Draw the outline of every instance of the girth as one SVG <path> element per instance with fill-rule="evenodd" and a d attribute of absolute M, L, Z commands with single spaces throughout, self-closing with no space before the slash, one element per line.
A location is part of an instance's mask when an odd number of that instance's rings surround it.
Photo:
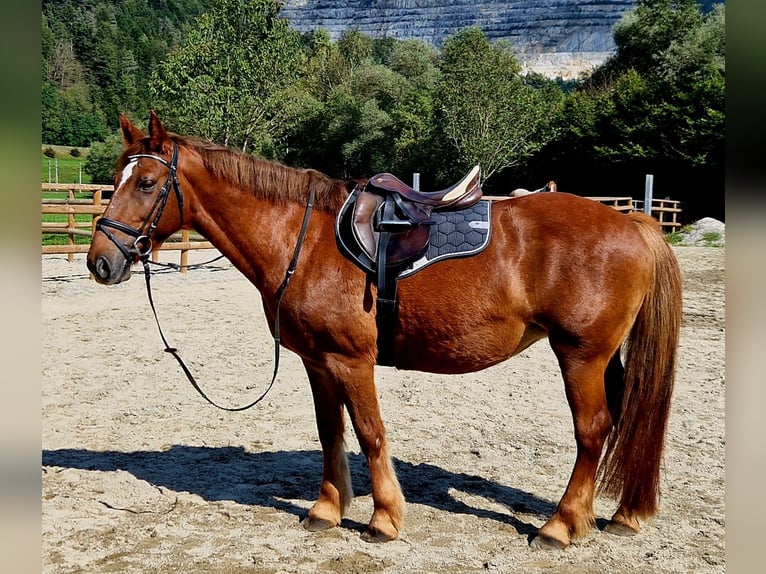
<path fill-rule="evenodd" d="M 376 321 L 378 329 L 378 365 L 393 366 L 393 331 L 397 316 L 397 283 L 400 273 L 408 264 L 421 257 L 428 247 L 433 212 L 457 211 L 474 205 L 482 196 L 479 166 L 475 166 L 463 179 L 446 189 L 433 192 L 422 192 L 415 190 L 391 174 L 385 173 L 374 176 L 363 185 L 357 185 L 345 202 L 336 221 L 336 240 L 340 251 L 373 279 L 377 285 Z"/>

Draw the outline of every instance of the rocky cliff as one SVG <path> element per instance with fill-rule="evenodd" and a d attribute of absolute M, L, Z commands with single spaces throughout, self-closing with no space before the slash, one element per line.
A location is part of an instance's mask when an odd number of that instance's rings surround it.
<path fill-rule="evenodd" d="M 601 63 L 615 48 L 612 33 L 612 26 L 636 4 L 634 0 L 346 0 L 285 0 L 282 14 L 297 29 L 302 32 L 325 27 L 334 41 L 347 29 L 356 28 L 372 37 L 419 38 L 439 48 L 445 38 L 468 26 L 479 25 L 491 40 L 506 39 L 511 42 L 525 68 L 537 71 L 551 77 L 571 78 Z"/>

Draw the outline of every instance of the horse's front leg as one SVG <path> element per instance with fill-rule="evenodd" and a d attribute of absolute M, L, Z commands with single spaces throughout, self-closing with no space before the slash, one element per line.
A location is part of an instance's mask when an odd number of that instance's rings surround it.
<path fill-rule="evenodd" d="M 343 373 L 343 386 L 345 390 L 345 400 L 358 441 L 368 463 L 374 507 L 374 512 L 367 528 L 362 536 L 364 540 L 371 542 L 385 542 L 397 538 L 403 525 L 404 499 L 389 453 L 385 429 L 380 412 L 374 380 L 374 367 L 370 364 L 349 365 L 344 363 L 337 371 Z"/>
<path fill-rule="evenodd" d="M 344 419 L 343 390 L 337 383 L 336 379 L 324 370 L 309 365 L 304 362 L 311 386 L 313 396 L 318 432 L 323 454 L 323 476 L 318 499 L 309 511 L 303 522 L 304 527 L 311 531 L 325 530 L 339 525 L 344 514 L 353 497 L 348 461 L 344 445 Z"/>

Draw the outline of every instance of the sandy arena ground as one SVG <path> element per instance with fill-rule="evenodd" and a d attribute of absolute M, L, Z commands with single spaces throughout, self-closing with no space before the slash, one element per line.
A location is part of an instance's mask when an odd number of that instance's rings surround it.
<path fill-rule="evenodd" d="M 229 413 L 213 408 L 199 397 L 162 344 L 149 307 L 142 274 L 116 287 L 103 287 L 89 279 L 82 255 L 72 264 L 63 256 L 42 258 L 42 560 L 44 573 L 316 573 L 468 573 L 472 572 L 575 573 L 725 573 L 724 248 L 676 247 L 684 276 L 684 327 L 662 487 L 661 512 L 635 537 L 623 539 L 594 528 L 589 537 L 561 552 L 533 551 L 527 542 L 551 514 L 566 485 L 574 458 L 572 423 L 555 359 L 544 341 L 510 361 L 476 374 L 444 376 L 377 368 L 377 383 L 395 464 L 408 504 L 401 539 L 381 546 L 364 543 L 359 535 L 373 511 L 366 466 L 352 433 L 347 438 L 356 497 L 342 526 L 323 533 L 309 533 L 298 524 L 316 496 L 321 476 L 321 460 L 308 381 L 296 356 L 283 349 L 278 380 L 263 403 L 243 413 Z M 153 276 L 154 296 L 164 331 L 212 399 L 237 407 L 261 393 L 271 377 L 274 350 L 256 290 L 225 259 L 188 273 L 160 272 Z M 598 527 L 614 512 L 614 501 L 597 498 Z M 208 260 L 213 251 L 194 253 L 192 261 Z M 178 261 L 178 253 L 164 252 L 163 261 Z"/>

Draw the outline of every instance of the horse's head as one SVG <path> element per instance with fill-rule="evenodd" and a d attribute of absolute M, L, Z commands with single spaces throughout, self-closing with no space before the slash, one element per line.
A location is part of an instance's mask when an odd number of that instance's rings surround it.
<path fill-rule="evenodd" d="M 125 148 L 119 160 L 113 195 L 103 217 L 99 219 L 87 257 L 87 266 L 98 282 L 106 284 L 115 284 L 130 278 L 132 264 L 148 257 L 151 252 L 159 247 L 164 240 L 183 226 L 183 197 L 177 171 L 179 150 L 178 142 L 165 130 L 156 114 L 151 112 L 147 136 L 123 115 L 119 117 Z"/>

